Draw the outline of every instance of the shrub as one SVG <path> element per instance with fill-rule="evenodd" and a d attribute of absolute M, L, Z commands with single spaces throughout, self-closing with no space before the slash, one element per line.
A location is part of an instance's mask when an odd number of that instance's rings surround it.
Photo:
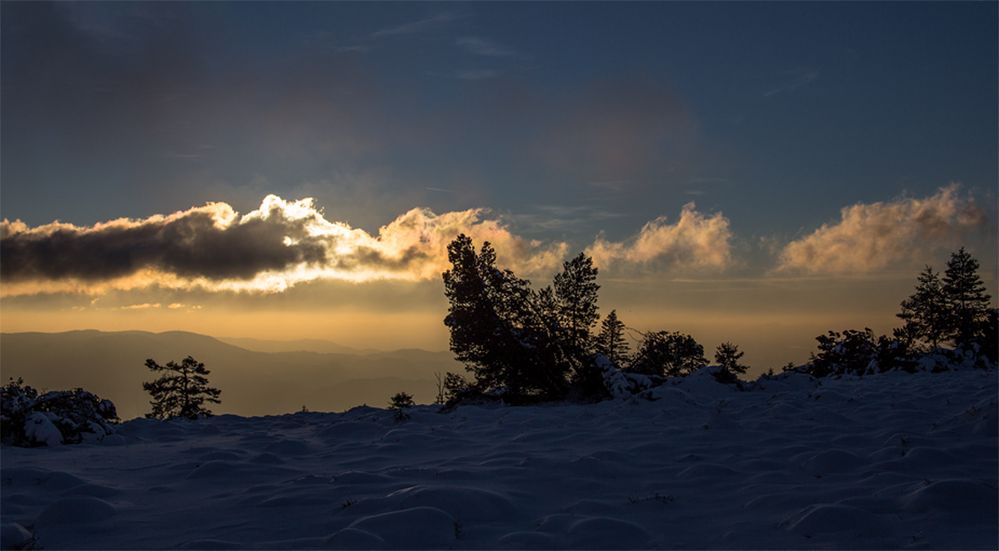
<path fill-rule="evenodd" d="M 5 444 L 20 446 L 35 446 L 79 443 L 90 436 L 99 439 L 114 432 L 118 417 L 114 404 L 80 388 L 66 391 L 52 391 L 39 395 L 35 389 L 27 385 L 19 378 L 0 388 L 0 425 L 2 432 L 0 439 Z"/>
<path fill-rule="evenodd" d="M 707 365 L 707 360 L 704 356 L 704 349 L 692 336 L 676 332 L 660 331 L 646 334 L 629 368 L 630 371 L 648 375 L 681 376 L 686 376 Z"/>

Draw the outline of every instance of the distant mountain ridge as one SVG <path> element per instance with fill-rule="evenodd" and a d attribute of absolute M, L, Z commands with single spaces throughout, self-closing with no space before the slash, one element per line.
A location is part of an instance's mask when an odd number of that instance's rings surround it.
<path fill-rule="evenodd" d="M 368 354 L 382 352 L 384 350 L 351 347 L 332 341 L 320 339 L 299 339 L 286 341 L 238 337 L 216 337 L 219 341 L 252 351 L 263 352 L 297 352 L 301 351 L 308 352 L 354 354 Z"/>
<path fill-rule="evenodd" d="M 222 403 L 215 412 L 251 415 L 281 414 L 299 410 L 304 406 L 314 411 L 343 410 L 359 404 L 384 405 L 391 394 L 402 390 L 413 394 L 419 403 L 432 401 L 436 391 L 433 373 L 463 370 L 449 352 L 433 352 L 415 349 L 388 351 L 355 350 L 344 346 L 345 352 L 329 352 L 282 350 L 279 342 L 253 339 L 220 339 L 201 334 L 179 331 L 156 333 L 141 331 L 106 332 L 94 330 L 79 330 L 60 333 L 0 333 L 0 367 L 4 379 L 22 377 L 26 383 L 40 389 L 83 387 L 115 402 L 122 418 L 138 417 L 148 411 L 148 398 L 140 384 L 154 377 L 144 366 L 146 357 L 163 363 L 190 355 L 207 364 L 212 384 L 222 389 Z M 301 340 L 288 342 L 287 347 L 300 347 L 303 343 L 341 346 L 328 341 Z M 276 349 L 269 352 L 244 348 L 232 342 Z"/>

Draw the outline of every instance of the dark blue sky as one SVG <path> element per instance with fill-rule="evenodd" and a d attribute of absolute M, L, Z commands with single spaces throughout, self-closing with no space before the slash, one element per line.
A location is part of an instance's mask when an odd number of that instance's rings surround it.
<path fill-rule="evenodd" d="M 997 5 L 993 3 L 667 3 L 613 4 L 95 3 L 2 3 L 2 216 L 36 225 L 56 219 L 86 224 L 117 217 L 170 212 L 215 199 L 249 211 L 269 192 L 291 199 L 313 195 L 330 216 L 371 230 L 416 205 L 444 211 L 487 206 L 505 215 L 524 235 L 586 243 L 599 231 L 619 240 L 659 214 L 675 218 L 683 204 L 694 199 L 702 212 L 723 211 L 741 237 L 794 236 L 835 218 L 844 205 L 926 195 L 955 180 L 994 210 L 997 179 Z"/>

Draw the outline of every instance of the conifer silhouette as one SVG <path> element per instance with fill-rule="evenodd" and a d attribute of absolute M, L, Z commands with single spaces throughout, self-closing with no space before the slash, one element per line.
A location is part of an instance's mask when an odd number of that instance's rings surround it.
<path fill-rule="evenodd" d="M 152 359 L 147 359 L 144 366 L 156 373 L 167 372 L 153 382 L 143 382 L 143 387 L 151 396 L 152 411 L 145 416 L 149 418 L 166 419 L 179 417 L 193 419 L 203 416 L 209 416 L 213 413 L 203 405 L 207 402 L 219 404 L 221 390 L 208 386 L 207 376 L 210 372 L 202 364 L 189 355 L 178 364 L 172 360 L 162 367 Z"/>
<path fill-rule="evenodd" d="M 629 349 L 629 345 L 624 336 L 624 331 L 625 325 L 619 320 L 615 310 L 612 310 L 601 323 L 601 330 L 596 339 L 596 352 L 605 356 L 616 366 L 620 368 L 624 366 L 628 360 Z"/>

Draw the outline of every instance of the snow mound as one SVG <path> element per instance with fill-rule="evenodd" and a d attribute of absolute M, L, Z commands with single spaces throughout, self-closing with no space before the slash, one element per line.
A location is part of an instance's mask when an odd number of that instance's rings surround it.
<path fill-rule="evenodd" d="M 94 497 L 84 496 L 75 496 L 56 500 L 42 511 L 37 520 L 37 525 L 42 528 L 54 525 L 75 524 L 86 524 L 100 522 L 108 519 L 117 513 L 116 508 L 108 502 Z"/>
<path fill-rule="evenodd" d="M 455 542 L 461 528 L 453 517 L 440 509 L 432 507 L 415 507 L 412 508 L 364 517 L 352 523 L 348 528 L 370 533 L 375 535 L 391 547 L 420 548 L 429 548 L 441 546 L 449 546 Z"/>
<path fill-rule="evenodd" d="M 29 546 L 33 538 L 32 533 L 18 523 L 4 523 L 0 529 L 0 548 L 5 549 L 23 549 Z"/>
<path fill-rule="evenodd" d="M 795 519 L 787 525 L 787 529 L 804 536 L 835 533 L 859 536 L 877 536 L 889 533 L 892 529 L 890 521 L 881 515 L 855 507 L 841 504 L 820 504 L 808 508 Z"/>
<path fill-rule="evenodd" d="M 53 422 L 53 416 L 40 412 L 34 412 L 27 416 L 24 423 L 24 433 L 28 442 L 35 445 L 56 446 L 62 445 L 63 441 L 62 434 Z"/>
<path fill-rule="evenodd" d="M 452 517 L 464 521 L 507 517 L 515 510 L 515 506 L 510 499 L 496 492 L 470 487 L 416 485 L 393 492 L 388 497 L 389 501 L 397 502 L 399 508 L 411 508 L 427 506 L 439 509 L 449 513 Z"/>

